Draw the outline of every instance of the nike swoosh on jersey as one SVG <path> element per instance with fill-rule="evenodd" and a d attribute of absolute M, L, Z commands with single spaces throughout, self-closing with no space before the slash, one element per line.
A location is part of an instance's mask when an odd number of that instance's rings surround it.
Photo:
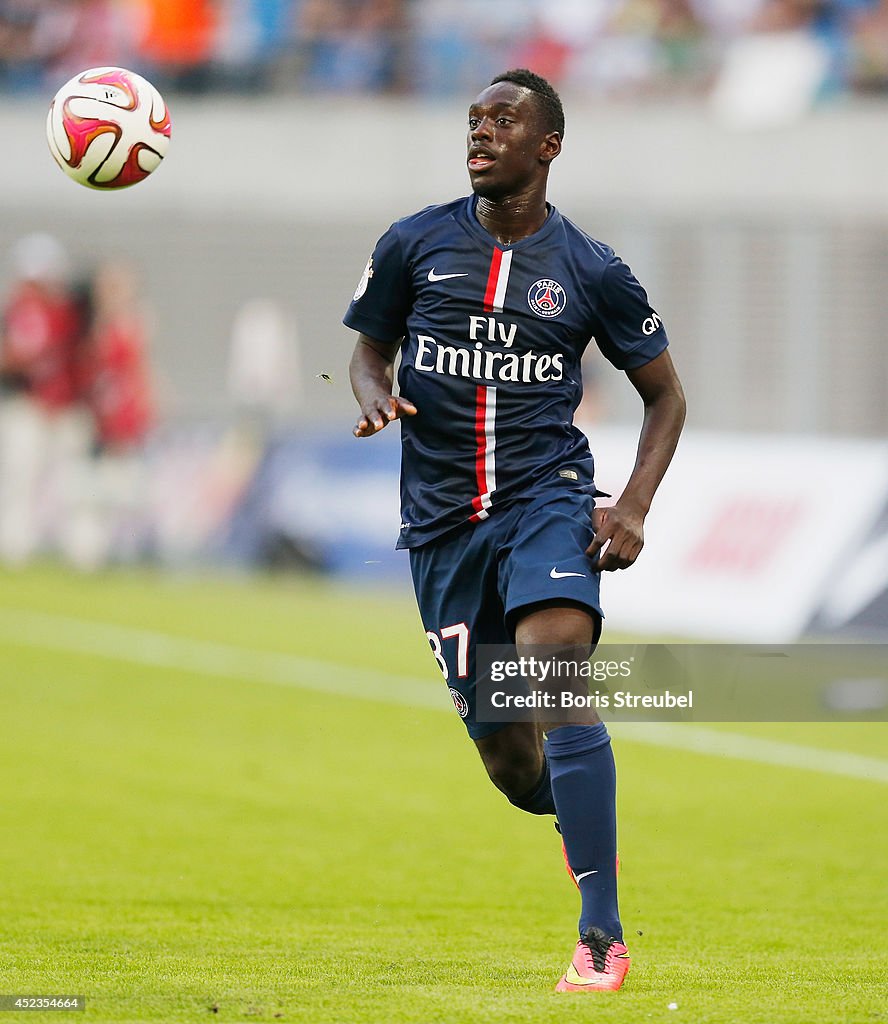
<path fill-rule="evenodd" d="M 459 277 L 468 276 L 468 273 L 456 273 L 436 274 L 433 267 L 428 274 L 427 280 L 430 282 L 436 282 Z"/>
<path fill-rule="evenodd" d="M 555 579 L 560 579 L 568 577 L 578 577 L 585 578 L 586 574 L 575 572 L 558 572 L 557 567 L 553 567 L 550 572 L 550 578 Z"/>

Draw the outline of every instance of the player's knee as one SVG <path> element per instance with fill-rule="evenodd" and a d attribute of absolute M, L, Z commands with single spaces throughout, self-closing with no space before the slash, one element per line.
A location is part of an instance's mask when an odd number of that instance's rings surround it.
<path fill-rule="evenodd" d="M 543 767 L 541 758 L 530 753 L 499 753 L 485 759 L 485 767 L 492 782 L 506 797 L 513 805 L 526 809 L 527 796 L 537 788 Z"/>

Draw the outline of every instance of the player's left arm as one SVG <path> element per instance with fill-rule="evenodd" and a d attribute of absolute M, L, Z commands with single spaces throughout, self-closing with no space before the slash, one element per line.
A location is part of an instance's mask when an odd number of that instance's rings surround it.
<path fill-rule="evenodd" d="M 683 391 L 668 350 L 664 350 L 651 361 L 637 368 L 626 370 L 626 374 L 643 401 L 644 415 L 634 469 L 625 488 L 613 507 L 596 508 L 593 514 L 595 537 L 587 552 L 590 557 L 598 557 L 598 568 L 601 572 L 627 568 L 636 560 L 644 544 L 643 525 L 655 493 L 672 459 L 685 420 L 686 404 Z"/>

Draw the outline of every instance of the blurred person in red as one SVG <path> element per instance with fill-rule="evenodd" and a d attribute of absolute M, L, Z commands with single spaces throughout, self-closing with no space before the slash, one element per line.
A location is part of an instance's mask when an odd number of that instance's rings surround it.
<path fill-rule="evenodd" d="M 94 417 L 97 449 L 102 453 L 121 454 L 141 448 L 154 418 L 146 351 L 147 333 L 144 315 L 140 306 L 136 275 L 131 267 L 116 262 L 100 265 L 93 279 L 89 297 L 89 319 L 80 361 L 80 371 L 87 403 Z"/>
<path fill-rule="evenodd" d="M 97 268 L 86 293 L 87 322 L 79 360 L 79 378 L 84 400 L 93 420 L 93 457 L 83 462 L 77 501 L 68 519 L 63 539 L 64 554 L 78 567 L 89 570 L 105 564 L 112 556 L 119 560 L 129 560 L 138 555 L 142 539 L 141 527 L 147 487 L 144 462 L 144 444 L 154 421 L 151 377 L 148 366 L 146 320 L 141 305 L 136 274 L 128 264 L 109 262 Z"/>
<path fill-rule="evenodd" d="M 69 469 L 88 446 L 89 426 L 78 398 L 76 363 L 81 321 L 69 281 L 67 255 L 58 241 L 47 234 L 33 234 L 20 239 L 11 252 L 15 278 L 0 319 L 0 558 L 11 564 L 23 564 L 36 551 L 63 513 L 69 490 Z"/>

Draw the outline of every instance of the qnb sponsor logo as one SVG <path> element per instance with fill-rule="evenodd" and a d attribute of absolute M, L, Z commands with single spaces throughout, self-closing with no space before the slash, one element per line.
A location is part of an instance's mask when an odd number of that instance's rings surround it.
<path fill-rule="evenodd" d="M 662 321 L 657 313 L 653 313 L 642 322 L 642 332 L 647 336 L 653 335 L 662 325 Z"/>
<path fill-rule="evenodd" d="M 559 381 L 563 379 L 563 354 L 538 354 L 530 350 L 522 354 L 485 349 L 479 340 L 472 348 L 440 344 L 432 336 L 418 334 L 414 367 L 418 372 L 433 373 L 484 381 L 525 383 Z"/>

